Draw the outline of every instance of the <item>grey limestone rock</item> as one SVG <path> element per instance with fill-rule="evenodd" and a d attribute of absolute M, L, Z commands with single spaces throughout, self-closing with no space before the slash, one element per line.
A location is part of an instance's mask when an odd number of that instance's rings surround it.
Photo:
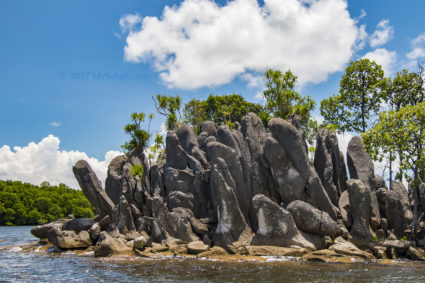
<path fill-rule="evenodd" d="M 86 248 L 91 245 L 91 241 L 90 236 L 88 232 L 84 230 L 78 233 L 74 231 L 68 231 L 70 230 L 64 231 L 57 227 L 54 227 L 49 230 L 48 235 L 48 240 L 54 245 L 59 248 L 64 249 L 75 249 Z"/>
<path fill-rule="evenodd" d="M 62 226 L 62 230 L 69 230 L 78 233 L 84 230 L 87 231 L 88 231 L 93 224 L 95 224 L 95 221 L 94 221 L 89 218 L 76 218 L 67 222 Z"/>
<path fill-rule="evenodd" d="M 320 129 L 317 136 L 314 160 L 314 166 L 317 173 L 320 178 L 325 189 L 329 197 L 334 205 L 337 205 L 339 197 L 346 188 L 347 175 L 344 158 L 339 149 L 337 136 L 335 132 L 332 132 L 328 129 Z"/>
<path fill-rule="evenodd" d="M 229 184 L 226 180 L 226 176 L 222 176 L 227 172 L 226 168 L 221 168 L 216 164 L 211 168 L 210 188 L 213 194 L 217 215 L 217 225 L 213 233 L 213 237 L 214 243 L 231 251 L 231 245 L 236 242 L 247 241 L 252 237 L 252 232 L 243 215 L 240 209 L 234 188 L 234 184 Z M 230 176 L 227 177 L 228 182 L 230 177 Z"/>
<path fill-rule="evenodd" d="M 62 226 L 67 222 L 72 220 L 70 219 L 61 219 L 42 225 L 35 226 L 35 227 L 31 229 L 31 234 L 41 239 L 46 239 L 48 236 L 49 230 L 54 227 L 56 227 L 60 229 L 61 231 Z"/>
<path fill-rule="evenodd" d="M 99 234 L 98 240 L 94 248 L 95 256 L 98 257 L 105 257 L 114 255 L 127 254 L 132 254 L 132 248 L 127 246 L 123 240 L 119 238 L 115 238 L 111 236 L 111 235 L 104 231 Z"/>
<path fill-rule="evenodd" d="M 293 217 L 295 222 L 298 229 L 304 232 L 315 234 L 322 236 L 329 236 L 333 238 L 342 235 L 347 235 L 347 230 L 338 225 L 327 213 L 315 208 L 309 204 L 299 200 L 297 200 L 292 202 L 288 205 L 287 209 Z"/>
<path fill-rule="evenodd" d="M 374 167 L 373 163 L 371 159 L 364 149 L 364 145 L 362 142 L 361 137 L 355 135 L 350 141 L 348 145 L 347 152 L 347 163 L 351 179 L 356 179 L 361 180 L 366 187 L 369 191 L 375 189 L 374 182 L 375 178 L 374 171 Z"/>
<path fill-rule="evenodd" d="M 388 225 L 391 230 L 393 230 L 394 234 L 399 237 L 403 237 L 405 229 L 412 223 L 413 215 L 412 211 L 410 210 L 410 206 L 407 191 L 403 184 L 397 181 L 393 181 L 391 186 L 391 190 L 386 191 L 385 196 L 385 213 L 388 220 Z"/>
<path fill-rule="evenodd" d="M 123 173 L 123 168 L 126 162 L 128 161 L 125 155 L 121 155 L 114 158 L 110 163 L 108 167 L 107 177 L 105 181 L 105 190 L 107 194 L 115 205 L 119 203 L 119 199 L 122 194 L 122 186 L 121 181 Z"/>
<path fill-rule="evenodd" d="M 275 203 L 264 195 L 256 195 L 252 200 L 254 209 L 255 209 L 258 220 L 258 229 L 251 241 L 251 245 L 266 245 L 286 247 L 298 246 L 299 247 L 311 249 L 315 249 L 315 245 L 306 239 L 303 234 L 300 233 L 291 214 L 286 210 Z"/>
<path fill-rule="evenodd" d="M 362 181 L 355 179 L 350 179 L 347 183 L 349 197 L 350 209 L 353 220 L 353 224 L 350 230 L 350 233 L 352 237 L 351 242 L 360 247 L 367 247 L 371 245 L 373 241 L 375 235 L 373 232 L 369 223 L 371 212 L 370 204 L 371 200 L 370 193 Z"/>
<path fill-rule="evenodd" d="M 73 167 L 73 171 L 76 178 L 83 192 L 87 198 L 90 202 L 95 208 L 100 217 L 103 217 L 107 215 L 112 215 L 114 204 L 103 189 L 101 183 L 94 172 L 89 165 L 85 160 L 79 160 Z"/>

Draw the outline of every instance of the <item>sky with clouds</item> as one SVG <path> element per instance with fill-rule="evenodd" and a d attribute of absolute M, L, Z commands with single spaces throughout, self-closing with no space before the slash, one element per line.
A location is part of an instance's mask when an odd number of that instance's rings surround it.
<path fill-rule="evenodd" d="M 298 77 L 298 88 L 302 94 L 311 95 L 317 102 L 337 92 L 342 73 L 351 59 L 368 58 L 381 63 L 387 77 L 404 68 L 415 70 L 418 60 L 425 60 L 425 2 L 421 0 L 402 1 L 330 0 L 235 0 L 231 1 L 213 0 L 87 1 L 27 1 L 1 1 L 0 8 L 0 100 L 0 179 L 17 179 L 37 184 L 46 180 L 54 184 L 63 183 L 77 187 L 71 171 L 72 165 L 80 159 L 87 159 L 103 181 L 108 162 L 119 153 L 120 147 L 127 139 L 123 131 L 123 125 L 129 122 L 129 113 L 136 112 L 155 113 L 152 96 L 157 94 L 180 95 L 186 102 L 192 98 L 205 98 L 210 94 L 240 93 L 249 101 L 260 102 L 263 83 L 262 74 L 266 68 L 291 69 Z M 163 117 L 155 116 L 152 127 L 161 133 Z M 346 144 L 351 135 L 341 136 L 341 144 Z"/>

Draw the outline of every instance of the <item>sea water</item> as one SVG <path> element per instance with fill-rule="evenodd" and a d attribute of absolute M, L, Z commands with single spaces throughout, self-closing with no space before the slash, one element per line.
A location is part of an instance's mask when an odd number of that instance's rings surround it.
<path fill-rule="evenodd" d="M 72 252 L 58 253 L 24 252 L 17 246 L 38 240 L 30 234 L 31 226 L 9 227 L 0 227 L 0 282 L 26 282 L 30 281 L 47 282 L 177 282 L 321 282 L 425 282 L 425 263 L 404 262 L 386 265 L 374 263 L 338 264 L 311 262 L 303 262 L 296 258 L 269 257 L 266 262 L 254 261 L 234 262 L 230 263 L 203 259 L 172 258 L 152 259 L 133 257 L 103 258 L 94 258 L 93 252 L 83 255 L 76 255 Z"/>

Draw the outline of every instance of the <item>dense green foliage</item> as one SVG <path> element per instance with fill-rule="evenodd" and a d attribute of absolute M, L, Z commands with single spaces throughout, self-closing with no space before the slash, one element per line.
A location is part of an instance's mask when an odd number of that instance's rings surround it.
<path fill-rule="evenodd" d="M 423 88 L 424 81 L 421 73 L 408 72 L 407 70 L 402 70 L 401 72 L 397 72 L 393 79 L 389 78 L 386 83 L 385 96 L 386 100 L 389 104 L 391 110 L 399 111 L 401 107 L 404 107 L 410 105 L 415 105 L 423 101 L 425 97 L 425 92 Z"/>
<path fill-rule="evenodd" d="M 400 111 L 401 108 L 407 106 L 414 106 L 423 101 L 425 97 L 423 75 L 423 68 L 420 68 L 418 73 L 410 72 L 407 70 L 403 70 L 395 74 L 394 78 L 387 78 L 386 80 L 384 92 L 384 98 L 388 105 L 389 110 Z M 368 147 L 371 155 L 375 158 L 382 159 L 382 155 L 386 154 L 385 158 L 388 160 L 389 178 L 393 180 L 393 173 L 392 166 L 397 156 L 398 160 L 403 160 L 402 144 L 395 145 L 389 150 L 385 140 L 379 141 L 375 139 L 365 139 L 366 143 L 372 142 Z M 399 166 L 399 170 L 395 179 L 401 180 L 403 173 L 403 166 Z M 379 157 L 374 153 L 378 151 L 382 152 Z M 376 125 L 375 130 L 370 133 L 369 136 L 380 126 Z M 401 128 L 402 124 L 399 125 Z"/>
<path fill-rule="evenodd" d="M 151 120 L 153 119 L 153 114 L 148 115 L 149 121 L 148 131 L 141 129 L 141 125 L 145 120 L 145 113 L 132 113 L 131 116 L 132 123 L 124 126 L 124 131 L 131 136 L 131 139 L 123 145 L 121 147 L 128 153 L 139 153 L 143 151 L 147 145 L 150 138 L 151 134 L 149 133 Z"/>
<path fill-rule="evenodd" d="M 331 96 L 327 99 L 321 101 L 320 111 L 325 121 L 328 125 L 332 125 L 337 129 L 342 131 L 362 133 L 366 131 L 372 124 L 371 119 L 375 117 L 381 109 L 381 103 L 384 98 L 387 80 L 384 77 L 384 73 L 381 66 L 375 62 L 367 59 L 361 59 L 350 63 L 341 79 L 339 94 Z"/>
<path fill-rule="evenodd" d="M 238 94 L 233 94 L 229 95 L 209 95 L 206 100 L 191 99 L 185 106 L 184 109 L 185 122 L 193 126 L 196 132 L 199 132 L 200 125 L 205 121 L 209 120 L 214 122 L 219 125 L 227 125 L 231 128 L 234 128 L 236 122 L 240 122 L 244 116 L 251 112 L 261 115 L 261 112 L 264 111 L 262 106 L 258 104 L 247 102 L 244 97 Z"/>
<path fill-rule="evenodd" d="M 300 119 L 301 127 L 309 144 L 312 144 L 317 133 L 318 127 L 317 122 L 311 118 L 311 112 L 315 106 L 314 100 L 309 96 L 302 97 L 295 89 L 295 85 L 298 78 L 289 70 L 283 73 L 279 70 L 268 69 L 265 73 L 266 84 L 263 93 L 264 97 L 266 100 L 265 110 L 268 114 L 269 118 L 276 117 L 287 119 L 296 114 Z M 263 122 L 267 123 L 263 116 L 262 118 Z"/>
<path fill-rule="evenodd" d="M 397 111 L 394 110 L 381 112 L 377 123 L 367 132 L 363 134 L 363 139 L 367 150 L 375 160 L 382 160 L 385 155 L 391 152 L 399 152 L 400 164 L 400 172 L 398 178 L 404 177 L 410 181 L 424 181 L 425 149 L 425 101 L 415 105 L 402 107 Z M 413 170 L 413 177 L 410 174 Z"/>
<path fill-rule="evenodd" d="M 94 217 L 94 209 L 84 195 L 82 191 L 73 190 L 62 184 L 58 186 L 51 186 L 47 183 L 43 181 L 42 186 L 36 186 L 26 183 L 22 183 L 18 181 L 0 181 L 0 225 L 33 225 L 46 223 L 57 219 L 66 217 L 67 215 L 72 214 L 76 217 Z"/>

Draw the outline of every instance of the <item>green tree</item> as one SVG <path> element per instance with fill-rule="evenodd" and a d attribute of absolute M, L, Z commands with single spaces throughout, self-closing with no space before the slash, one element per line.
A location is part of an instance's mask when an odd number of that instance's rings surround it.
<path fill-rule="evenodd" d="M 266 79 L 265 89 L 263 93 L 266 103 L 265 107 L 271 119 L 272 116 L 287 119 L 297 114 L 300 118 L 300 125 L 303 130 L 307 140 L 311 144 L 312 144 L 318 129 L 317 123 L 311 117 L 311 112 L 315 106 L 314 100 L 309 96 L 302 97 L 300 93 L 295 90 L 295 85 L 298 78 L 289 70 L 283 73 L 279 70 L 268 69 L 265 73 L 265 81 Z M 263 114 L 263 119 L 267 121 L 267 119 Z"/>
<path fill-rule="evenodd" d="M 123 145 L 121 146 L 126 152 L 130 154 L 135 153 L 137 154 L 142 152 L 146 146 L 151 136 L 149 132 L 150 128 L 150 124 L 153 117 L 152 113 L 149 116 L 149 122 L 148 131 L 141 129 L 141 125 L 145 120 L 145 113 L 132 113 L 131 116 L 132 123 L 124 126 L 124 131 L 130 135 L 131 139 Z"/>
<path fill-rule="evenodd" d="M 41 187 L 15 181 L 0 181 L 0 225 L 28 225 L 41 224 L 64 217 L 69 214 L 74 214 L 75 216 L 82 215 L 79 217 L 94 217 L 94 209 L 85 197 L 82 191 L 73 190 L 63 184 L 57 186 L 53 186 L 45 184 Z"/>
<path fill-rule="evenodd" d="M 255 113 L 259 115 L 263 111 L 263 107 L 260 105 L 246 101 L 244 97 L 238 94 L 224 95 L 214 95 L 210 94 L 206 100 L 191 99 L 184 107 L 184 112 L 185 122 L 191 125 L 198 133 L 202 122 L 209 120 L 214 122 L 219 125 L 227 125 L 231 128 L 234 128 L 236 122 L 240 122 L 244 116 L 251 112 Z"/>
<path fill-rule="evenodd" d="M 8 226 L 13 225 L 15 220 L 15 216 L 16 212 L 11 208 L 7 208 L 4 213 L 3 218 L 4 224 Z"/>
<path fill-rule="evenodd" d="M 345 71 L 340 82 L 339 94 L 330 97 L 321 101 L 320 111 L 324 119 L 326 124 L 334 125 L 336 129 L 343 131 L 363 133 L 373 124 L 371 120 L 375 117 L 380 110 L 385 88 L 386 81 L 384 77 L 384 72 L 381 66 L 375 62 L 367 59 L 361 59 L 356 61 L 352 61 Z"/>
<path fill-rule="evenodd" d="M 153 99 L 158 113 L 166 117 L 166 126 L 167 130 L 174 130 L 178 129 L 179 125 L 181 124 L 182 118 L 181 112 L 182 104 L 182 100 L 180 96 L 166 96 L 158 94 L 156 97 L 152 97 Z"/>
<path fill-rule="evenodd" d="M 394 78 L 387 79 L 385 94 L 385 100 L 388 102 L 390 110 L 399 111 L 401 107 L 404 107 L 410 105 L 416 105 L 424 100 L 425 93 L 423 86 L 424 82 L 422 77 L 424 68 L 420 67 L 418 73 L 411 72 L 404 70 L 395 74 Z M 402 154 L 400 146 L 397 146 L 397 148 L 389 152 L 387 156 L 389 163 L 388 167 L 389 169 L 389 175 L 390 185 L 393 178 L 392 165 L 397 155 L 401 161 Z M 402 175 L 402 169 L 400 166 L 398 174 L 398 178 L 400 179 Z"/>
<path fill-rule="evenodd" d="M 409 105 L 415 105 L 425 100 L 425 94 L 423 86 L 424 82 L 420 70 L 418 73 L 410 72 L 407 70 L 403 70 L 396 73 L 393 79 L 388 79 L 387 87 L 385 92 L 385 97 L 389 104 L 391 110 L 398 111 L 402 107 Z"/>
<path fill-rule="evenodd" d="M 401 154 L 400 161 L 401 174 L 398 178 L 404 177 L 411 182 L 414 181 L 419 181 L 423 182 L 425 176 L 421 175 L 424 170 L 422 166 L 425 159 L 425 101 L 413 106 L 409 105 L 399 108 L 399 111 L 385 111 L 380 113 L 378 122 L 368 131 L 363 134 L 363 138 L 367 152 L 376 160 L 382 160 L 386 154 L 392 152 L 400 150 Z"/>
<path fill-rule="evenodd" d="M 41 213 L 37 210 L 36 209 L 32 209 L 32 210 L 28 212 L 28 222 L 34 224 L 41 224 L 42 222 L 42 217 Z"/>
<path fill-rule="evenodd" d="M 50 183 L 46 181 L 44 181 L 40 183 L 40 187 L 49 187 L 50 185 Z"/>
<path fill-rule="evenodd" d="M 382 160 L 383 156 L 391 152 L 398 151 L 400 154 L 400 173 L 411 183 L 411 187 L 414 204 L 413 237 L 415 240 L 417 227 L 417 215 L 419 198 L 418 193 L 418 184 L 424 182 L 425 164 L 425 101 L 413 106 L 409 105 L 402 107 L 397 111 L 392 110 L 380 113 L 378 122 L 367 132 L 362 135 L 365 142 L 365 148 L 373 158 Z"/>

